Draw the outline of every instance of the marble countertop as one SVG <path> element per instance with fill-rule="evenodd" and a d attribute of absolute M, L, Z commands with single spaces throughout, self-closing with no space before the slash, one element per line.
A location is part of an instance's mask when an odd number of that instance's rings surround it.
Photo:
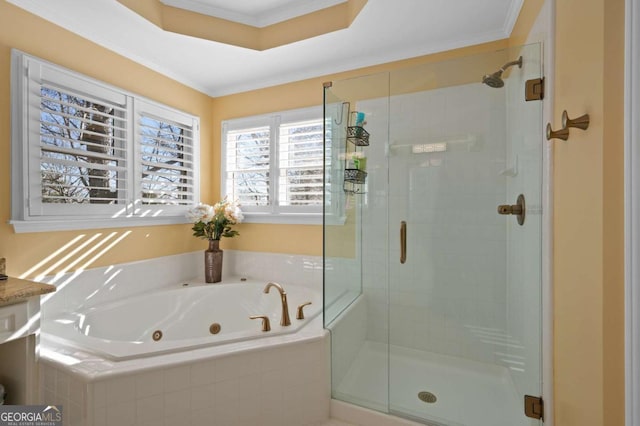
<path fill-rule="evenodd" d="M 33 296 L 36 296 L 53 292 L 57 289 L 54 285 L 38 283 L 33 281 L 9 277 L 8 279 L 0 282 L 0 306 L 18 303 L 22 302 Z"/>

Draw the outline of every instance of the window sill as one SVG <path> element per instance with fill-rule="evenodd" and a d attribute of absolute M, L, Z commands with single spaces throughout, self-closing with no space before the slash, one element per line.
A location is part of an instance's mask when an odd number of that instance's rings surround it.
<path fill-rule="evenodd" d="M 323 225 L 323 215 L 320 213 L 283 213 L 275 214 L 265 213 L 247 212 L 243 212 L 244 218 L 243 223 L 250 223 L 273 224 L 306 225 Z M 327 224 L 344 224 L 345 218 L 338 218 L 327 214 L 326 219 Z"/>
<path fill-rule="evenodd" d="M 10 220 L 9 223 L 13 226 L 16 233 L 42 232 L 58 231 L 77 230 L 118 228 L 149 226 L 180 224 L 190 223 L 186 217 L 182 216 L 160 216 L 158 217 L 137 217 L 115 218 L 94 218 L 90 219 L 74 218 L 67 218 L 56 220 Z"/>

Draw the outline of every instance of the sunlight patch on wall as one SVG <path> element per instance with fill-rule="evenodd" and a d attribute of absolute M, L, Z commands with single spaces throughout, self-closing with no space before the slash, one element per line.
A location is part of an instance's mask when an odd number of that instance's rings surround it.
<path fill-rule="evenodd" d="M 22 279 L 26 279 L 36 273 L 35 281 L 40 281 L 53 272 L 58 271 L 49 283 L 55 285 L 59 290 L 65 286 L 83 271 L 91 266 L 100 258 L 130 235 L 132 231 L 128 230 L 123 232 L 112 232 L 106 235 L 100 232 L 90 236 L 83 234 L 78 235 L 48 256 L 30 268 L 19 277 Z M 68 278 L 62 283 L 57 282 L 65 276 Z M 68 275 L 70 272 L 74 272 L 69 278 Z M 46 301 L 46 296 L 43 296 L 43 301 Z"/>

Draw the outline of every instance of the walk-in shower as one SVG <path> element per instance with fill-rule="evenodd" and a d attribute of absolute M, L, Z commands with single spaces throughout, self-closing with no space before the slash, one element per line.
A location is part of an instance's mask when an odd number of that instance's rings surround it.
<path fill-rule="evenodd" d="M 526 46 L 327 83 L 325 87 L 326 164 L 325 171 L 324 280 L 324 319 L 332 340 L 332 398 L 431 425 L 470 426 L 532 426 L 542 422 L 525 415 L 525 396 L 530 407 L 541 394 L 541 274 L 542 102 L 524 100 L 525 81 L 541 77 L 540 45 Z M 518 224 L 519 195 L 527 200 L 522 205 L 523 224 Z M 482 83 L 477 76 L 486 74 Z"/>

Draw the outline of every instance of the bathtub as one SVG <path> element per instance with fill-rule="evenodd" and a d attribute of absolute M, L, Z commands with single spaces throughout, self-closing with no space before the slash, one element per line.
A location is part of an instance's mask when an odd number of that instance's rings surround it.
<path fill-rule="evenodd" d="M 205 284 L 201 282 L 182 282 L 175 287 L 58 315 L 43 322 L 42 335 L 49 342 L 82 349 L 114 361 L 146 357 L 274 336 L 296 333 L 322 311 L 322 293 L 306 287 L 283 284 L 288 300 L 291 326 L 281 326 L 281 299 L 277 289 L 272 288 L 269 294 L 264 293 L 265 281 L 239 280 L 220 284 Z M 270 318 L 271 331 L 262 331 L 262 320 L 248 318 L 257 315 L 266 315 Z M 305 319 L 296 319 L 297 306 L 307 302 L 312 304 L 304 308 Z"/>

